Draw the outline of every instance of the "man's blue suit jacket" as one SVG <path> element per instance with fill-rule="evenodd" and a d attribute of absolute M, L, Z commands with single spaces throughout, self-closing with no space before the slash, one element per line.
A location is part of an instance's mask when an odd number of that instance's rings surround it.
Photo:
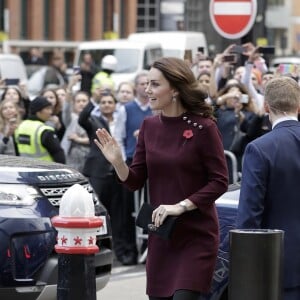
<path fill-rule="evenodd" d="M 241 190 L 237 220 L 237 228 L 260 229 L 258 228 L 271 229 L 279 229 L 284 230 L 284 288 L 300 286 L 300 122 L 291 120 L 278 123 L 271 132 L 268 133 L 248 144 L 245 151 L 242 173 L 242 179 Z"/>

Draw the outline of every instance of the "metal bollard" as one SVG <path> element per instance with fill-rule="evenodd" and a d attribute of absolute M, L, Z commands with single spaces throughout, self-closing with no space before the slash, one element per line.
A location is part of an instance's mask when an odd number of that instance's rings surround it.
<path fill-rule="evenodd" d="M 94 254 L 100 250 L 96 244 L 96 237 L 97 229 L 104 224 L 100 218 L 95 216 L 94 204 L 92 199 L 92 195 L 88 193 L 86 189 L 79 184 L 75 184 L 67 190 L 63 196 L 60 204 L 59 215 L 51 219 L 53 226 L 58 230 L 57 243 L 54 248 L 58 254 L 58 272 L 57 295 L 57 300 L 96 300 L 96 283 Z"/>
<path fill-rule="evenodd" d="M 230 230 L 230 254 L 229 277 L 229 300 L 280 300 L 282 291 L 282 269 L 283 247 L 283 242 L 284 232 L 281 230 L 272 230 L 266 229 L 250 230 Z"/>

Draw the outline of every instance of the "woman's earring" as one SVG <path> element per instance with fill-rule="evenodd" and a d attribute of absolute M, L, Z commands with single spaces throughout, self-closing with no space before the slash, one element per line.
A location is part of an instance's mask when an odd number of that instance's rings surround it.
<path fill-rule="evenodd" d="M 174 102 L 176 102 L 176 96 L 174 94 L 172 97 L 172 102 L 176 103 Z"/>

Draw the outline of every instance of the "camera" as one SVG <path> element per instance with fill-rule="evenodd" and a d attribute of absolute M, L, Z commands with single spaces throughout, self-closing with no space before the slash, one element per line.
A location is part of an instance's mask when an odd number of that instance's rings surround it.
<path fill-rule="evenodd" d="M 258 52 L 262 54 L 275 54 L 275 47 L 273 46 L 262 46 L 258 48 Z"/>
<path fill-rule="evenodd" d="M 228 55 L 224 55 L 222 59 L 223 62 L 236 63 L 237 61 L 237 56 L 233 54 L 226 54 Z"/>
<path fill-rule="evenodd" d="M 80 66 L 73 66 L 73 70 L 74 74 L 79 74 L 80 72 Z"/>
<path fill-rule="evenodd" d="M 247 104 L 249 101 L 249 96 L 246 94 L 242 94 L 240 98 L 240 103 Z"/>
<path fill-rule="evenodd" d="M 5 85 L 9 86 L 7 85 L 19 85 L 19 81 L 21 81 L 17 78 L 9 78 L 11 79 L 5 79 L 5 81 L 4 79 Z"/>

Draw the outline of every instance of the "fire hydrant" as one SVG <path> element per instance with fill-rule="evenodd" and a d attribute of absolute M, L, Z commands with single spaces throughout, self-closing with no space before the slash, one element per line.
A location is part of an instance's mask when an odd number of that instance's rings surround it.
<path fill-rule="evenodd" d="M 58 254 L 58 272 L 57 295 L 57 300 L 83 300 L 96 300 L 96 282 L 94 258 L 94 254 L 99 251 L 96 240 L 97 229 L 103 225 L 102 219 L 95 216 L 94 204 L 92 199 L 92 195 L 83 187 L 79 184 L 75 184 L 66 191 L 61 200 L 59 214 L 51 219 L 53 226 L 58 230 L 57 239 L 57 243 L 54 248 Z"/>

